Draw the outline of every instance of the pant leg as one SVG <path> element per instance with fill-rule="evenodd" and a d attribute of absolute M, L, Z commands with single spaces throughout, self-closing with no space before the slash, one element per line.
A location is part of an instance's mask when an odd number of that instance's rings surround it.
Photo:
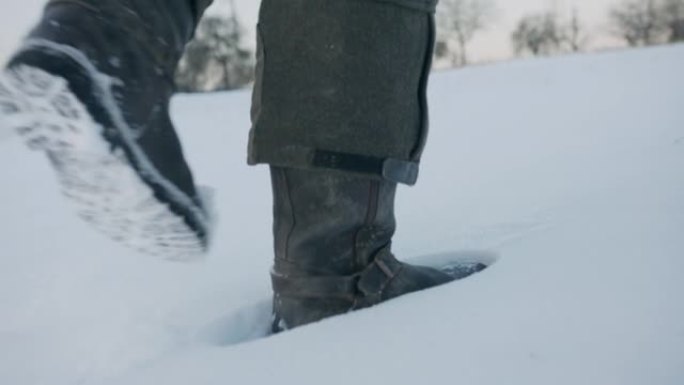
<path fill-rule="evenodd" d="M 259 17 L 257 75 L 253 98 L 252 119 L 248 162 L 252 164 L 265 163 L 277 166 L 310 169 L 328 169 L 409 184 L 416 183 L 419 162 L 428 129 L 428 114 L 425 94 L 434 41 L 434 10 L 437 0 L 263 0 Z"/>

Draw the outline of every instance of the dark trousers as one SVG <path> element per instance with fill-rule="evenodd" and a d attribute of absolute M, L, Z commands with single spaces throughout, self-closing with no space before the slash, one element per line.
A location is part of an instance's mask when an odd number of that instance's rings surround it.
<path fill-rule="evenodd" d="M 259 17 L 257 74 L 253 97 L 252 118 L 253 126 L 250 134 L 249 163 L 308 169 L 327 169 L 408 184 L 415 183 L 428 128 L 428 114 L 425 94 L 434 41 L 434 0 L 263 0 Z"/>

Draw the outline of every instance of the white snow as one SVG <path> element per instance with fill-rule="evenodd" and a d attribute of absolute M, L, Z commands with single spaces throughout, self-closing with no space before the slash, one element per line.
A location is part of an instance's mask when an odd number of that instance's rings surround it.
<path fill-rule="evenodd" d="M 640 50 L 517 62 L 435 74 L 431 84 L 432 129 L 418 187 L 400 189 L 395 250 L 402 258 L 453 252 L 494 252 L 500 260 L 486 272 L 470 279 L 398 299 L 377 307 L 263 339 L 269 316 L 270 218 L 270 186 L 266 167 L 250 168 L 245 165 L 249 109 L 249 92 L 177 97 L 173 114 L 199 182 L 215 187 L 215 203 L 220 216 L 212 253 L 203 263 L 175 264 L 133 254 L 80 223 L 60 196 L 48 163 L 15 140 L 0 142 L 0 384 L 110 384 L 114 385 L 259 384 L 536 384 L 655 385 L 684 383 L 684 184 L 684 112 L 682 108 L 684 45 Z"/>

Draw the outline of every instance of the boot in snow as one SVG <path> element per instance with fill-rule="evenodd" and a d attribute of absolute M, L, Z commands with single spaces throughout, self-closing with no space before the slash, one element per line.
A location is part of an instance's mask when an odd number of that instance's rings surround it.
<path fill-rule="evenodd" d="M 274 201 L 275 264 L 272 273 L 274 296 L 274 316 L 273 331 L 277 332 L 320 320 L 324 318 L 371 306 L 401 295 L 429 288 L 469 276 L 486 268 L 485 264 L 476 262 L 460 263 L 436 268 L 410 265 L 397 260 L 391 252 L 391 239 L 395 231 L 394 204 L 396 184 L 339 173 L 271 167 Z"/>
<path fill-rule="evenodd" d="M 55 169 L 64 194 L 76 204 L 79 215 L 113 238 L 141 251 L 171 259 L 187 259 L 201 254 L 207 246 L 209 235 L 208 213 L 194 184 L 191 172 L 184 159 L 180 143 L 169 116 L 169 100 L 174 88 L 173 77 L 179 59 L 201 15 L 210 2 L 206 0 L 137 1 L 133 0 L 51 0 L 46 7 L 42 19 L 13 57 L 0 80 L 0 125 L 18 130 L 31 148 L 44 151 Z"/>
<path fill-rule="evenodd" d="M 396 184 L 416 184 L 419 163 L 428 131 L 428 116 L 426 90 L 434 43 L 434 13 L 437 0 L 262 0 L 258 28 L 256 81 L 254 86 L 249 156 L 249 164 L 267 163 L 271 166 L 274 200 L 275 262 L 272 277 L 274 292 L 274 331 L 279 331 L 376 304 L 401 295 L 432 287 L 467 276 L 484 268 L 483 263 L 457 264 L 435 268 L 414 266 L 400 262 L 391 253 L 391 239 L 395 229 L 393 209 Z"/>

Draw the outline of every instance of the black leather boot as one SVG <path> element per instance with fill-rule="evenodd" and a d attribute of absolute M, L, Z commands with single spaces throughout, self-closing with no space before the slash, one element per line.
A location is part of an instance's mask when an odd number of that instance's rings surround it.
<path fill-rule="evenodd" d="M 371 306 L 401 295 L 425 289 L 463 278 L 486 268 L 482 263 L 459 263 L 435 268 L 411 265 L 398 261 L 391 252 L 391 240 L 395 231 L 394 202 L 396 184 L 335 172 L 271 167 L 274 201 L 275 262 L 272 274 L 274 294 L 274 332 L 292 328 L 346 312 Z"/>
<path fill-rule="evenodd" d="M 65 195 L 75 202 L 80 215 L 113 238 L 145 252 L 171 259 L 185 259 L 200 254 L 207 246 L 209 235 L 208 213 L 196 188 L 169 115 L 169 100 L 173 92 L 173 74 L 186 44 L 191 38 L 198 20 L 211 0 L 52 0 L 48 4 L 41 20 L 11 60 L 0 82 L 0 124 L 18 130 L 26 139 L 30 147 L 45 151 L 54 166 Z"/>

